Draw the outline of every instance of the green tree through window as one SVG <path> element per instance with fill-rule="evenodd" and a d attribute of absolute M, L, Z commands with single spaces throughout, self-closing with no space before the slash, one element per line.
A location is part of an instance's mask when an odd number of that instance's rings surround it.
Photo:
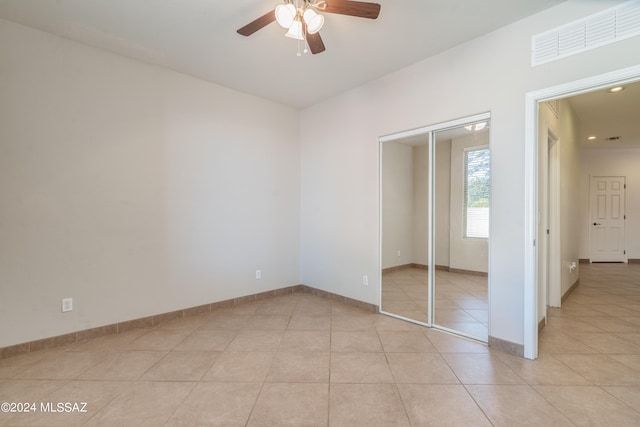
<path fill-rule="evenodd" d="M 490 187 L 490 150 L 487 148 L 474 148 L 465 151 L 464 160 L 465 164 L 464 191 L 464 213 L 463 236 L 466 238 L 487 238 L 489 227 Z"/>

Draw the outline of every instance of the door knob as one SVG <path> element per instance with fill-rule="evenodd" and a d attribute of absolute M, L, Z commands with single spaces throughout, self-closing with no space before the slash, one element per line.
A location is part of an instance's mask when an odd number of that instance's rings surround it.
<path fill-rule="evenodd" d="M 598 223 L 594 222 L 593 224 L 594 226 L 601 225 L 601 223 Z"/>

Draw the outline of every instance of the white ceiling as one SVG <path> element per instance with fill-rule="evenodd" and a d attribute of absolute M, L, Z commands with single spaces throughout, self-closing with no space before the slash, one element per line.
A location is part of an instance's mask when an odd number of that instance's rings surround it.
<path fill-rule="evenodd" d="M 165 67 L 234 89 L 298 107 L 305 107 L 409 65 L 566 0 L 377 0 L 381 5 L 380 17 L 376 20 L 328 14 L 321 34 L 327 50 L 321 54 L 297 56 L 297 41 L 284 37 L 284 30 L 274 22 L 248 38 L 238 35 L 236 30 L 279 5 L 283 0 L 0 0 L 0 17 L 115 53 Z M 640 82 L 617 94 L 599 91 L 574 97 L 569 100 L 579 120 L 581 146 L 591 148 L 613 147 L 620 148 L 640 145 L 640 126 L 636 117 L 640 107 Z M 603 137 L 622 136 L 618 142 L 604 142 Z M 591 134 L 599 138 L 591 143 L 585 140 Z"/>
<path fill-rule="evenodd" d="M 632 148 L 640 146 L 640 82 L 624 85 L 624 90 L 617 93 L 611 93 L 607 90 L 599 90 L 569 98 L 569 102 L 578 119 L 580 145 L 584 148 Z M 604 138 L 620 136 L 618 141 L 605 141 Z M 591 141 L 587 139 L 591 135 L 596 136 L 595 140 Z"/>
<path fill-rule="evenodd" d="M 328 13 L 321 34 L 327 50 L 321 54 L 297 56 L 297 42 L 284 36 L 284 30 L 274 22 L 248 38 L 240 35 L 235 30 L 274 8 L 282 0 L 0 0 L 0 17 L 139 60 L 163 66 L 231 88 L 277 101 L 296 107 L 308 106 L 341 92 L 394 71 L 532 14 L 560 3 L 565 0 L 379 0 L 381 12 L 377 21 Z"/>

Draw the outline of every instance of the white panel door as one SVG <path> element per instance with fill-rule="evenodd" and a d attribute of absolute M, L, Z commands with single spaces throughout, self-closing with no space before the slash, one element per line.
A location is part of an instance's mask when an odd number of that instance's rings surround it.
<path fill-rule="evenodd" d="M 590 230 L 591 262 L 626 262 L 625 247 L 625 177 L 591 177 L 590 188 L 590 205 L 591 215 Z"/>

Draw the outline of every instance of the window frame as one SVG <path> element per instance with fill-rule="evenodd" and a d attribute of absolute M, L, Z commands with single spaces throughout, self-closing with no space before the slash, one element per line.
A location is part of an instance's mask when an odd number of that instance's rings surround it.
<path fill-rule="evenodd" d="M 478 145 L 464 148 L 462 157 L 463 165 L 462 169 L 463 171 L 462 205 L 463 209 L 462 216 L 462 239 L 481 239 L 488 240 L 489 236 L 489 216 L 487 219 L 487 231 L 486 236 L 468 235 L 468 205 L 468 152 L 488 150 L 489 160 L 488 170 L 489 180 L 489 193 L 487 197 L 489 204 L 488 208 L 490 211 L 491 205 L 490 191 L 491 187 L 491 154 L 490 147 L 487 143 L 486 144 Z"/>

